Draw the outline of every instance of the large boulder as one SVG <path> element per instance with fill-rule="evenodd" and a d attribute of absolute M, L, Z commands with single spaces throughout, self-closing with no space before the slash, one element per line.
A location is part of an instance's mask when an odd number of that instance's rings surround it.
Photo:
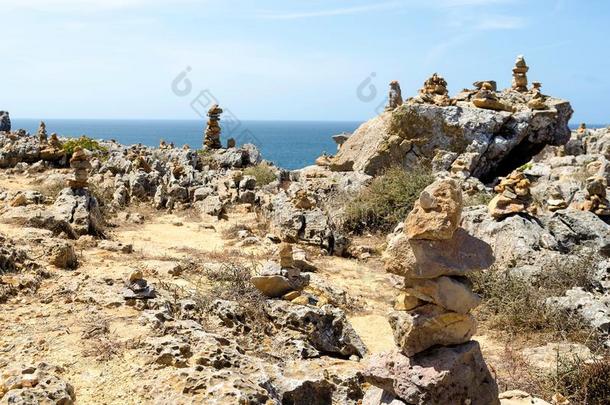
<path fill-rule="evenodd" d="M 499 175 L 506 174 L 528 161 L 546 145 L 561 145 L 566 143 L 571 135 L 567 124 L 573 112 L 568 101 L 550 98 L 546 101 L 550 108 L 544 111 L 522 110 L 514 113 L 463 106 L 442 107 L 430 104 L 404 104 L 390 112 L 385 112 L 365 123 L 346 141 L 329 166 L 336 171 L 361 171 L 375 176 L 389 167 L 398 165 L 408 168 L 414 168 L 424 159 L 433 160 L 438 150 L 454 152 L 463 157 L 468 163 L 468 171 L 476 177 L 487 180 Z"/>
<path fill-rule="evenodd" d="M 81 235 L 88 234 L 96 236 L 104 236 L 103 226 L 104 221 L 97 199 L 86 189 L 73 189 L 68 187 L 62 190 L 59 194 L 53 206 L 53 214 L 56 219 L 69 223 L 76 234 Z"/>
<path fill-rule="evenodd" d="M 401 353 L 395 352 L 378 354 L 373 357 L 369 366 L 363 373 L 366 380 L 373 385 L 382 389 L 387 393 L 385 397 L 388 402 L 381 403 L 399 404 L 402 402 L 389 402 L 399 400 L 407 404 L 425 405 L 433 404 L 499 405 L 497 386 L 482 357 L 479 344 L 474 341 L 456 346 L 435 348 L 415 356 L 408 357 Z"/>

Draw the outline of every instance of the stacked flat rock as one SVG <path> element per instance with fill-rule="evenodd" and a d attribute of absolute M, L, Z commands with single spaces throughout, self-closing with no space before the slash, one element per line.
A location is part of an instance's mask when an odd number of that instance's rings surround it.
<path fill-rule="evenodd" d="M 49 139 L 44 143 L 41 141 L 42 146 L 41 147 L 40 156 L 42 160 L 49 161 L 56 161 L 62 158 L 65 154 L 63 150 L 62 145 L 57 136 L 58 134 L 52 133 Z M 39 140 L 41 139 L 39 135 Z"/>
<path fill-rule="evenodd" d="M 529 68 L 526 63 L 523 55 L 519 55 L 516 60 L 513 70 L 512 89 L 516 91 L 523 92 L 527 92 L 527 87 L 528 83 L 527 74 Z"/>
<path fill-rule="evenodd" d="M 543 95 L 541 91 L 541 86 L 542 86 L 540 82 L 532 82 L 532 89 L 530 90 L 531 98 L 528 102 L 527 105 L 530 109 L 535 110 L 544 110 L 549 109 L 545 102 L 548 96 Z"/>
<path fill-rule="evenodd" d="M 220 140 L 221 128 L 219 124 L 220 116 L 223 111 L 216 103 L 208 110 L 208 119 L 207 126 L 205 131 L 204 140 L 204 147 L 210 149 L 219 149 L 223 147 Z"/>
<path fill-rule="evenodd" d="M 579 139 L 583 138 L 581 137 L 587 134 L 587 130 L 588 131 L 585 123 L 580 123 L 580 124 L 577 130 L 578 139 Z"/>
<path fill-rule="evenodd" d="M 586 188 L 587 194 L 584 201 L 581 206 L 582 211 L 589 211 L 601 216 L 610 216 L 610 204 L 607 198 L 607 189 L 608 185 L 606 179 L 603 177 L 597 176 L 593 176 L 586 179 Z"/>
<path fill-rule="evenodd" d="M 400 85 L 398 81 L 394 80 L 395 81 L 391 81 L 389 85 L 390 87 L 388 95 L 388 103 L 386 107 L 385 106 L 385 111 L 392 111 L 403 104 L 403 102 Z"/>
<path fill-rule="evenodd" d="M 81 147 L 76 147 L 72 156 L 70 160 L 70 165 L 73 170 L 74 168 L 74 179 L 69 179 L 68 184 L 71 188 L 76 189 L 85 188 L 88 184 L 88 179 L 89 171 L 92 167 L 87 154 Z"/>
<path fill-rule="evenodd" d="M 535 213 L 535 208 L 532 204 L 532 198 L 530 190 L 531 183 L 526 177 L 523 172 L 517 170 L 513 172 L 507 177 L 501 178 L 500 182 L 494 189 L 498 194 L 489 202 L 488 209 L 491 216 L 496 219 L 501 219 L 507 216 L 520 213 Z"/>
<path fill-rule="evenodd" d="M 400 241 L 397 254 L 391 253 L 393 265 L 386 265 L 386 270 L 403 276 L 405 288 L 395 308 L 401 308 L 391 313 L 389 319 L 399 351 L 375 356 L 364 374 L 368 382 L 382 389 L 401 403 L 412 404 L 498 404 L 498 389 L 484 362 L 477 342 L 469 341 L 476 330 L 476 322 L 471 312 L 480 302 L 480 297 L 473 292 L 466 274 L 492 266 L 494 259 L 490 246 L 468 234 L 459 227 L 462 209 L 462 196 L 459 184 L 452 179 L 438 180 L 424 190 L 406 220 L 403 231 L 395 237 Z"/>
<path fill-rule="evenodd" d="M 478 92 L 472 97 L 472 102 L 476 107 L 480 108 L 503 111 L 513 111 L 512 107 L 500 102 L 494 91 L 491 83 L 484 82 Z"/>
<path fill-rule="evenodd" d="M 568 205 L 564 198 L 562 193 L 560 189 L 557 185 L 553 185 L 555 186 L 550 187 L 548 191 L 549 198 L 547 200 L 547 209 L 552 212 L 567 208 Z"/>
<path fill-rule="evenodd" d="M 309 275 L 302 275 L 300 269 L 295 266 L 292 245 L 288 243 L 281 243 L 278 254 L 278 262 L 270 261 L 265 264 L 260 272 L 255 276 L 251 277 L 250 281 L 262 294 L 270 298 L 276 298 L 281 297 L 290 292 L 302 290 L 309 282 Z"/>
<path fill-rule="evenodd" d="M 0 111 L 0 132 L 10 132 L 11 130 L 11 123 L 8 111 Z"/>
<path fill-rule="evenodd" d="M 423 86 L 419 91 L 418 96 L 413 98 L 412 101 L 418 103 L 425 103 L 434 104 L 440 106 L 448 106 L 452 104 L 452 102 L 448 95 L 447 83 L 444 78 L 436 73 L 435 73 L 425 81 Z"/>
<path fill-rule="evenodd" d="M 46 144 L 48 141 L 46 128 L 46 124 L 42 121 L 41 121 L 38 128 L 37 132 L 37 136 L 41 144 Z"/>

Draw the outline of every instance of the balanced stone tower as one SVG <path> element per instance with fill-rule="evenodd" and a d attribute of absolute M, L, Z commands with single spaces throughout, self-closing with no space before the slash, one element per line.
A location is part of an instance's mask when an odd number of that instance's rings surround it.
<path fill-rule="evenodd" d="M 528 83 L 527 75 L 526 75 L 529 69 L 527 65 L 523 56 L 519 55 L 515 62 L 515 67 L 513 68 L 513 72 L 512 89 L 521 92 L 526 92 L 528 91 L 527 87 Z"/>
<path fill-rule="evenodd" d="M 89 171 L 92 167 L 90 163 L 89 158 L 85 151 L 80 147 L 76 147 L 70 160 L 70 165 L 73 170 L 74 168 L 74 179 L 68 179 L 68 185 L 73 189 L 81 189 L 87 187 L 88 183 L 88 177 Z"/>
<path fill-rule="evenodd" d="M 39 127 L 37 131 L 37 136 L 41 144 L 46 144 L 48 141 L 46 126 L 47 125 L 43 122 L 45 121 L 40 121 Z"/>
<path fill-rule="evenodd" d="M 390 88 L 388 95 L 388 103 L 386 107 L 385 106 L 385 111 L 392 111 L 403 104 L 403 102 L 400 85 L 398 81 L 394 80 L 389 83 Z"/>
<path fill-rule="evenodd" d="M 386 270 L 404 276 L 404 289 L 395 311 L 390 314 L 390 322 L 398 350 L 373 356 L 364 374 L 366 380 L 377 388 L 368 393 L 363 404 L 450 404 L 493 405 L 499 404 L 497 386 L 484 361 L 478 343 L 470 340 L 476 330 L 476 322 L 471 312 L 480 302 L 480 297 L 472 291 L 470 282 L 465 276 L 470 272 L 485 269 L 492 265 L 494 260 L 491 248 L 488 244 L 471 236 L 459 226 L 463 206 L 460 185 L 452 179 L 437 181 L 424 190 L 405 221 L 404 228 L 393 237 L 384 255 Z"/>
<path fill-rule="evenodd" d="M 11 123 L 8 111 L 0 111 L 0 132 L 10 132 L 11 130 Z"/>
<path fill-rule="evenodd" d="M 220 116 L 223 111 L 216 103 L 208 110 L 208 121 L 204 137 L 204 147 L 208 149 L 221 149 L 222 145 L 220 139 L 221 128 L 219 124 Z"/>

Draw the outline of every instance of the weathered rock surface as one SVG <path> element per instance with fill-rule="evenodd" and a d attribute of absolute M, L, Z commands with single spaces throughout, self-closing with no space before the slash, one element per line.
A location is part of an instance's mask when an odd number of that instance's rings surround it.
<path fill-rule="evenodd" d="M 407 404 L 427 405 L 432 404 L 462 404 L 466 403 L 484 405 L 490 405 L 499 404 L 497 387 L 483 359 L 477 342 L 471 342 L 453 347 L 441 347 L 432 349 L 411 358 L 397 352 L 374 355 L 369 366 L 363 373 L 367 381 Z"/>
<path fill-rule="evenodd" d="M 446 310 L 439 306 L 432 304 L 426 304 L 409 311 L 395 311 L 390 314 L 389 321 L 394 333 L 395 341 L 397 345 L 405 355 L 412 356 L 436 345 L 455 345 L 468 342 L 476 330 L 476 322 L 471 314 L 462 314 Z"/>
<path fill-rule="evenodd" d="M 87 189 L 78 189 L 66 188 L 60 192 L 53 206 L 54 216 L 58 219 L 66 222 L 70 224 L 75 232 L 80 235 L 89 234 L 97 236 L 103 235 L 103 227 L 104 221 L 96 198 Z"/>
<path fill-rule="evenodd" d="M 550 98 L 547 102 L 550 110 L 542 111 L 523 110 L 514 113 L 467 107 L 455 106 L 442 107 L 428 104 L 404 104 L 391 112 L 385 112 L 365 123 L 343 144 L 330 166 L 335 171 L 362 171 L 368 174 L 376 174 L 393 165 L 399 165 L 408 169 L 416 167 L 423 157 L 432 160 L 437 150 L 474 153 L 470 175 L 487 180 L 498 174 L 503 175 L 525 163 L 546 145 L 562 145 L 568 141 L 570 134 L 567 124 L 572 114 L 572 108 L 567 101 Z"/>

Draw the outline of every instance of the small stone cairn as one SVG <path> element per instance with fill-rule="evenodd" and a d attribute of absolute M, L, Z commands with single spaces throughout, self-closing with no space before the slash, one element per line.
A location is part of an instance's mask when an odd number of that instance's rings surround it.
<path fill-rule="evenodd" d="M 511 173 L 509 176 L 501 178 L 500 182 L 493 190 L 498 193 L 491 201 L 488 206 L 489 213 L 496 219 L 501 219 L 507 216 L 520 213 L 528 213 L 535 214 L 536 210 L 533 202 L 530 190 L 531 185 L 530 182 L 522 172 L 517 170 Z"/>
<path fill-rule="evenodd" d="M 278 261 L 270 261 L 266 263 L 260 273 L 250 279 L 252 284 L 264 295 L 270 298 L 278 298 L 284 296 L 290 292 L 302 290 L 309 282 L 309 275 L 302 275 L 300 269 L 296 266 L 294 258 L 292 245 L 288 243 L 281 243 L 278 252 Z"/>
<path fill-rule="evenodd" d="M 10 132 L 11 130 L 11 123 L 9 113 L 8 111 L 0 111 L 0 132 Z"/>
<path fill-rule="evenodd" d="M 43 145 L 48 143 L 48 139 L 47 135 L 46 124 L 42 121 L 41 121 L 38 128 L 37 132 L 37 136 L 41 145 L 42 143 Z"/>
<path fill-rule="evenodd" d="M 73 189 L 81 189 L 87 187 L 88 183 L 88 179 L 89 171 L 92 167 L 88 156 L 86 152 L 81 147 L 77 146 L 74 151 L 72 156 L 70 160 L 70 165 L 73 170 L 74 168 L 74 179 L 68 179 L 68 185 Z"/>
<path fill-rule="evenodd" d="M 528 83 L 527 74 L 529 68 L 526 63 L 523 55 L 518 55 L 513 70 L 512 89 L 519 92 L 527 92 L 527 87 Z"/>
<path fill-rule="evenodd" d="M 535 110 L 545 110 L 549 108 L 545 103 L 547 97 L 541 93 L 541 88 L 542 84 L 539 82 L 532 82 L 532 88 L 530 91 L 532 98 L 528 101 L 527 105 L 530 109 Z"/>
<path fill-rule="evenodd" d="M 403 104 L 403 102 L 400 85 L 398 81 L 394 80 L 389 83 L 390 88 L 388 95 L 388 103 L 386 107 L 385 106 L 385 111 L 392 111 Z"/>
<path fill-rule="evenodd" d="M 497 386 L 482 357 L 478 343 L 470 340 L 476 330 L 476 321 L 470 312 L 480 303 L 480 297 L 473 292 L 466 274 L 492 266 L 494 259 L 490 246 L 471 236 L 459 226 L 463 204 L 459 183 L 451 179 L 437 181 L 424 190 L 406 220 L 402 231 L 395 235 L 384 255 L 387 270 L 404 277 L 404 290 L 389 318 L 398 351 L 374 355 L 364 374 L 366 381 L 383 390 L 384 398 L 400 400 L 408 404 L 456 404 L 489 405 L 499 404 Z"/>
<path fill-rule="evenodd" d="M 221 128 L 219 124 L 220 116 L 223 111 L 216 103 L 208 111 L 208 118 L 207 126 L 205 130 L 204 139 L 204 147 L 208 149 L 221 149 L 222 145 L 220 140 Z"/>
<path fill-rule="evenodd" d="M 504 111 L 512 111 L 511 107 L 501 102 L 496 95 L 493 89 L 492 84 L 488 82 L 484 82 L 478 91 L 472 99 L 472 103 L 479 108 L 495 110 Z"/>
<path fill-rule="evenodd" d="M 440 106 L 448 106 L 452 104 L 452 102 L 448 95 L 447 83 L 444 78 L 436 73 L 435 73 L 425 81 L 423 86 L 419 91 L 419 95 L 411 100 L 417 103 L 428 103 Z"/>
<path fill-rule="evenodd" d="M 556 185 L 554 185 L 549 188 L 547 192 L 549 196 L 546 202 L 547 204 L 547 209 L 552 212 L 567 208 L 568 205 L 564 198 L 560 188 Z"/>
<path fill-rule="evenodd" d="M 607 198 L 607 189 L 608 185 L 606 179 L 603 177 L 597 176 L 593 176 L 586 179 L 586 188 L 587 194 L 584 201 L 579 208 L 584 211 L 589 211 L 601 216 L 610 216 L 610 204 Z"/>

